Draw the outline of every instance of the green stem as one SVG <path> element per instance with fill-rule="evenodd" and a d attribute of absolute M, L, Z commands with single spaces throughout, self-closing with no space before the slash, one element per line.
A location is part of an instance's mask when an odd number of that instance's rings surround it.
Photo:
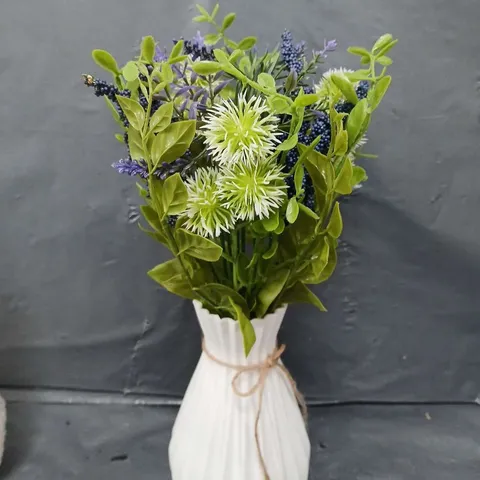
<path fill-rule="evenodd" d="M 235 290 L 238 290 L 238 239 L 239 233 L 237 229 L 236 231 L 234 231 L 231 237 L 232 239 L 232 247 L 233 269 L 232 274 L 233 278 L 233 285 Z"/>

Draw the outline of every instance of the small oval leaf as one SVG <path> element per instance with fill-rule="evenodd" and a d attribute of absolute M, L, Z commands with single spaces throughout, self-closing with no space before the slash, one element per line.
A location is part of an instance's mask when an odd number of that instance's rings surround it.
<path fill-rule="evenodd" d="M 289 223 L 292 224 L 297 220 L 299 212 L 299 206 L 297 201 L 295 197 L 292 197 L 289 201 L 287 208 L 286 214 L 286 218 Z"/>
<path fill-rule="evenodd" d="M 102 50 L 97 49 L 92 52 L 92 56 L 94 60 L 99 66 L 113 74 L 116 75 L 120 74 L 120 72 L 116 61 L 112 55 L 108 51 Z"/>

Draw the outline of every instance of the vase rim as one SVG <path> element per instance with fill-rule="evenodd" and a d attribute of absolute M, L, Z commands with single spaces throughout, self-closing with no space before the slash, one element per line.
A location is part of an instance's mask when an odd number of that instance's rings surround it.
<path fill-rule="evenodd" d="M 197 314 L 202 313 L 203 315 L 207 315 L 215 319 L 215 321 L 227 322 L 231 321 L 237 323 L 237 320 L 229 317 L 221 317 L 217 314 L 213 314 L 203 306 L 201 302 L 195 299 L 192 301 Z M 288 304 L 284 304 L 279 307 L 273 312 L 266 315 L 262 318 L 256 318 L 249 320 L 253 323 L 261 322 L 265 322 L 271 319 L 281 316 L 283 317 L 287 309 Z"/>

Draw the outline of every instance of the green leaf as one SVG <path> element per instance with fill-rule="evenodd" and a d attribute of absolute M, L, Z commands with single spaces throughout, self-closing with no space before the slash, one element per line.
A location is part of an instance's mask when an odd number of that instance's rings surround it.
<path fill-rule="evenodd" d="M 334 151 L 335 155 L 339 156 L 343 156 L 347 151 L 348 147 L 348 134 L 346 130 L 342 130 L 336 135 L 335 142 Z"/>
<path fill-rule="evenodd" d="M 316 238 L 309 246 L 309 250 L 306 261 L 300 267 L 298 270 L 297 278 L 301 280 L 303 283 L 310 284 L 318 283 L 318 280 L 328 262 L 330 246 L 328 240 L 329 239 L 328 235 L 324 235 Z"/>
<path fill-rule="evenodd" d="M 370 56 L 370 52 L 366 49 L 362 47 L 354 46 L 350 46 L 352 47 L 348 47 L 347 50 L 348 52 L 354 55 L 363 56 Z"/>
<path fill-rule="evenodd" d="M 308 244 L 313 240 L 316 234 L 315 230 L 317 223 L 313 217 L 307 214 L 304 210 L 299 208 L 298 215 L 296 221 L 288 227 L 287 231 L 296 245 Z"/>
<path fill-rule="evenodd" d="M 174 47 L 173 47 L 169 57 L 168 62 L 170 64 L 176 63 L 176 58 L 180 56 L 183 50 L 184 44 L 184 40 L 180 40 L 175 43 Z"/>
<path fill-rule="evenodd" d="M 238 44 L 238 49 L 243 50 L 243 51 L 251 49 L 256 43 L 258 38 L 251 36 L 242 39 Z"/>
<path fill-rule="evenodd" d="M 337 262 L 336 241 L 334 238 L 329 237 L 327 240 L 329 244 L 329 254 L 328 261 L 325 267 L 319 276 L 314 283 L 320 283 L 324 282 L 330 278 L 334 271 L 336 267 Z"/>
<path fill-rule="evenodd" d="M 319 218 L 319 216 L 313 211 L 302 203 L 299 203 L 299 208 L 301 212 L 314 219 L 318 220 Z"/>
<path fill-rule="evenodd" d="M 370 71 L 365 69 L 360 69 L 354 72 L 348 72 L 345 74 L 347 77 L 351 82 L 355 82 L 363 80 L 370 80 L 371 78 Z"/>
<path fill-rule="evenodd" d="M 209 283 L 193 289 L 203 294 L 219 309 L 231 311 L 233 315 L 235 313 L 229 300 L 233 300 L 242 310 L 245 315 L 249 315 L 249 308 L 244 298 L 237 292 L 231 288 L 222 284 L 213 283 Z"/>
<path fill-rule="evenodd" d="M 231 26 L 235 20 L 236 16 L 236 14 L 232 12 L 232 13 L 227 14 L 224 19 L 222 24 L 221 31 L 223 32 Z"/>
<path fill-rule="evenodd" d="M 372 51 L 375 54 L 379 54 L 377 53 L 383 49 L 386 45 L 390 44 L 393 40 L 393 36 L 390 34 L 384 34 L 374 43 Z"/>
<path fill-rule="evenodd" d="M 304 169 L 302 165 L 296 165 L 294 176 L 294 181 L 295 189 L 298 196 L 303 190 L 302 186 L 303 182 L 304 174 Z"/>
<path fill-rule="evenodd" d="M 122 74 L 125 79 L 127 82 L 131 82 L 135 81 L 138 77 L 139 73 L 139 71 L 135 62 L 131 61 L 124 66 L 122 70 Z"/>
<path fill-rule="evenodd" d="M 214 19 L 215 19 L 216 16 L 219 10 L 220 6 L 218 3 L 214 6 L 213 12 L 212 10 L 211 18 Z"/>
<path fill-rule="evenodd" d="M 242 50 L 238 49 L 235 49 L 232 53 L 229 58 L 229 60 L 231 63 L 235 62 L 238 58 L 246 56 L 245 55 L 245 54 Z"/>
<path fill-rule="evenodd" d="M 295 70 L 291 70 L 285 82 L 285 91 L 289 93 L 293 91 L 297 86 L 297 81 L 298 77 L 296 72 Z"/>
<path fill-rule="evenodd" d="M 268 97 L 267 101 L 270 107 L 275 113 L 284 114 L 291 114 L 291 105 L 285 97 L 277 95 L 273 95 Z"/>
<path fill-rule="evenodd" d="M 350 81 L 345 74 L 335 73 L 330 76 L 331 80 L 334 84 L 342 93 L 347 100 L 355 105 L 358 101 L 358 98 L 356 94 L 355 89 L 353 85 Z"/>
<path fill-rule="evenodd" d="M 158 94 L 159 93 L 163 90 L 164 90 L 167 84 L 168 83 L 163 81 L 159 83 L 158 83 L 154 89 L 154 94 Z"/>
<path fill-rule="evenodd" d="M 132 159 L 136 160 L 140 160 L 145 158 L 145 154 L 143 149 L 142 140 L 140 135 L 138 131 L 131 126 L 128 129 L 128 144 L 130 152 Z"/>
<path fill-rule="evenodd" d="M 255 331 L 251 322 L 243 312 L 241 307 L 234 302 L 234 300 L 230 299 L 230 302 L 235 312 L 236 319 L 239 323 L 240 328 L 242 335 L 245 355 L 247 358 L 252 348 L 255 343 L 256 339 Z"/>
<path fill-rule="evenodd" d="M 221 66 L 218 62 L 210 61 L 203 61 L 201 62 L 196 62 L 192 64 L 192 68 L 197 74 L 204 75 L 209 75 L 214 74 L 220 71 L 221 70 Z"/>
<path fill-rule="evenodd" d="M 202 5 L 198 4 L 196 4 L 196 8 L 198 9 L 200 13 L 208 18 L 210 18 L 210 14 L 207 11 Z"/>
<path fill-rule="evenodd" d="M 363 134 L 365 132 L 369 117 L 368 108 L 368 104 L 367 99 L 362 99 L 354 107 L 349 115 L 347 122 L 347 129 L 349 145 L 349 148 L 357 143 L 359 139 Z"/>
<path fill-rule="evenodd" d="M 178 215 L 184 212 L 187 203 L 188 195 L 187 189 L 179 173 L 175 173 L 174 175 L 170 176 L 165 180 L 161 193 L 163 211 L 169 215 Z"/>
<path fill-rule="evenodd" d="M 148 197 L 148 193 L 146 189 L 139 183 L 137 181 L 136 185 L 139 196 L 143 198 L 147 198 Z"/>
<path fill-rule="evenodd" d="M 230 63 L 227 54 L 221 49 L 215 49 L 213 52 L 215 57 L 217 61 L 223 65 L 223 64 L 227 64 L 228 65 Z"/>
<path fill-rule="evenodd" d="M 206 17 L 202 15 L 203 16 L 196 16 L 191 20 L 196 23 L 201 23 L 206 22 L 208 21 L 208 17 Z"/>
<path fill-rule="evenodd" d="M 271 258 L 276 254 L 278 247 L 278 238 L 277 236 L 273 236 L 272 243 L 268 250 L 262 255 L 262 258 L 267 260 Z"/>
<path fill-rule="evenodd" d="M 207 34 L 204 39 L 205 44 L 208 45 L 214 45 L 220 41 L 221 37 L 221 35 L 220 34 L 216 34 L 210 33 L 212 34 Z"/>
<path fill-rule="evenodd" d="M 130 91 L 131 92 L 130 97 L 130 98 L 134 100 L 138 100 L 138 90 L 140 85 L 140 81 L 138 77 L 132 81 L 128 81 L 126 84 L 126 89 Z"/>
<path fill-rule="evenodd" d="M 368 178 L 365 169 L 359 166 L 353 166 L 352 185 L 352 187 L 367 180 Z"/>
<path fill-rule="evenodd" d="M 298 133 L 295 133 L 286 140 L 279 145 L 277 146 L 277 150 L 282 151 L 286 151 L 290 150 L 296 146 L 298 142 Z"/>
<path fill-rule="evenodd" d="M 157 232 L 161 232 L 162 230 L 161 222 L 159 218 L 158 214 L 154 208 L 148 205 L 141 205 L 140 209 L 145 219 L 151 227 L 151 228 Z"/>
<path fill-rule="evenodd" d="M 147 77 L 148 75 L 149 77 L 149 72 L 145 64 L 143 63 L 138 63 L 137 66 L 141 74 L 142 74 Z"/>
<path fill-rule="evenodd" d="M 250 73 L 251 67 L 252 67 L 250 58 L 248 58 L 250 57 L 246 55 L 240 60 L 239 65 L 239 69 L 244 73 Z"/>
<path fill-rule="evenodd" d="M 286 218 L 290 224 L 292 224 L 296 221 L 299 214 L 299 206 L 297 201 L 295 197 L 291 197 L 288 203 L 286 214 Z"/>
<path fill-rule="evenodd" d="M 306 94 L 302 95 L 298 95 L 294 101 L 294 105 L 297 107 L 305 107 L 313 104 L 319 101 L 320 98 L 318 94 Z"/>
<path fill-rule="evenodd" d="M 296 106 L 295 110 L 296 116 L 296 122 L 294 132 L 296 134 L 298 134 L 304 122 L 303 121 L 305 113 L 305 109 L 304 107 L 300 107 L 300 108 Z"/>
<path fill-rule="evenodd" d="M 396 40 L 393 40 L 389 43 L 385 45 L 378 51 L 376 55 L 377 57 L 381 57 L 385 55 L 398 43 L 398 39 L 394 39 Z"/>
<path fill-rule="evenodd" d="M 122 110 L 127 118 L 129 122 L 132 127 L 139 131 L 143 128 L 143 126 L 145 119 L 145 112 L 142 106 L 136 101 L 129 98 L 118 95 L 116 95 L 117 100 Z"/>
<path fill-rule="evenodd" d="M 196 120 L 188 120 L 172 123 L 161 132 L 157 134 L 153 142 L 151 154 L 153 164 L 157 167 L 160 162 L 165 162 L 170 163 L 183 155 L 189 147 L 194 137 L 196 130 Z"/>
<path fill-rule="evenodd" d="M 166 129 L 170 125 L 173 113 L 173 104 L 170 102 L 161 105 L 155 112 L 151 117 L 149 126 L 151 131 L 158 133 Z"/>
<path fill-rule="evenodd" d="M 158 283 L 168 291 L 179 296 L 190 299 L 196 299 L 197 297 L 196 293 L 192 291 L 191 287 L 178 259 L 174 259 L 158 265 L 149 271 L 148 274 L 152 279 Z"/>
<path fill-rule="evenodd" d="M 266 284 L 262 288 L 258 294 L 256 313 L 258 318 L 263 318 L 268 311 L 271 305 L 282 291 L 290 275 L 290 270 L 287 269 L 275 272 L 274 276 L 267 279 Z"/>
<path fill-rule="evenodd" d="M 120 134 L 115 134 L 115 138 L 118 139 L 116 140 L 123 144 L 125 143 L 124 140 L 124 135 Z"/>
<path fill-rule="evenodd" d="M 340 210 L 339 202 L 336 202 L 334 206 L 333 211 L 327 226 L 327 230 L 328 234 L 334 238 L 338 238 L 340 236 L 343 229 L 343 223 L 341 215 Z"/>
<path fill-rule="evenodd" d="M 105 101 L 105 102 L 110 110 L 114 119 L 120 126 L 124 127 L 123 123 L 120 119 L 120 116 L 117 109 L 116 109 L 111 101 L 105 96 L 103 97 Z"/>
<path fill-rule="evenodd" d="M 179 254 L 184 253 L 196 258 L 210 262 L 215 262 L 221 257 L 223 249 L 219 245 L 212 241 L 199 235 L 195 234 L 184 229 L 176 229 L 175 233 L 175 237 L 179 250 Z"/>
<path fill-rule="evenodd" d="M 376 61 L 383 66 L 390 66 L 393 62 L 391 58 L 387 56 L 382 56 L 378 58 L 377 57 Z"/>
<path fill-rule="evenodd" d="M 324 155 L 313 150 L 308 153 L 304 160 L 304 165 L 312 179 L 317 195 L 317 199 L 323 197 L 328 192 L 332 190 L 334 182 L 335 174 L 331 161 Z M 309 148 L 299 143 L 299 148 L 302 153 Z"/>
<path fill-rule="evenodd" d="M 279 221 L 279 212 L 277 209 L 270 217 L 266 218 L 264 218 L 261 222 L 263 226 L 267 232 L 273 232 L 278 227 Z"/>
<path fill-rule="evenodd" d="M 363 65 L 369 65 L 371 62 L 371 57 L 369 56 L 365 56 L 361 57 L 360 63 Z"/>
<path fill-rule="evenodd" d="M 257 80 L 260 85 L 270 91 L 275 92 L 276 92 L 276 86 L 274 78 L 270 75 L 266 73 L 263 72 L 258 75 L 258 79 Z"/>
<path fill-rule="evenodd" d="M 171 67 L 168 63 L 164 62 L 161 69 L 163 81 L 167 83 L 168 84 L 173 82 L 174 77 L 173 72 Z"/>
<path fill-rule="evenodd" d="M 304 303 L 311 304 L 317 307 L 320 311 L 325 312 L 327 311 L 325 307 L 318 297 L 305 285 L 301 282 L 296 282 L 292 287 L 285 291 L 281 298 L 281 303 L 290 304 L 300 303 Z"/>
<path fill-rule="evenodd" d="M 273 232 L 273 233 L 277 235 L 281 235 L 283 232 L 285 228 L 285 223 L 283 219 L 284 218 L 279 218 L 279 223 L 277 227 Z"/>
<path fill-rule="evenodd" d="M 343 164 L 342 168 L 338 176 L 335 181 L 335 186 L 334 188 L 337 193 L 344 195 L 348 195 L 352 193 L 352 181 L 353 173 L 352 164 L 349 158 L 345 158 Z"/>
<path fill-rule="evenodd" d="M 119 75 L 120 73 L 117 63 L 113 56 L 108 52 L 104 50 L 96 49 L 92 53 L 93 60 L 101 67 L 107 71 L 115 75 Z"/>
<path fill-rule="evenodd" d="M 387 91 L 390 85 L 392 80 L 391 76 L 385 76 L 379 80 L 371 90 L 371 92 L 368 98 L 372 111 L 376 109 L 380 103 Z"/>
<path fill-rule="evenodd" d="M 154 60 L 155 50 L 155 41 L 153 37 L 154 36 L 147 36 L 143 38 L 143 39 L 141 47 L 141 53 L 142 57 L 147 63 L 152 64 L 153 64 Z"/>
<path fill-rule="evenodd" d="M 238 44 L 232 40 L 224 37 L 224 41 L 227 47 L 228 47 L 233 50 L 236 50 L 238 48 Z"/>

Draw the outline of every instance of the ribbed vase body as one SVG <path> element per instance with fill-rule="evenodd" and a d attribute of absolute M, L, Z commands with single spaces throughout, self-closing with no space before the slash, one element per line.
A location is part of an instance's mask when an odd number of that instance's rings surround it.
<path fill-rule="evenodd" d="M 258 410 L 259 398 L 257 393 L 248 397 L 240 397 L 232 390 L 232 379 L 237 371 L 216 363 L 203 352 L 186 392 L 173 429 L 169 450 L 170 466 L 173 480 L 264 480 L 265 476 L 261 467 L 255 436 L 255 420 Z M 279 367 L 269 370 L 265 383 L 258 433 L 261 450 L 270 480 L 308 480 L 310 445 L 305 425 L 290 383 Z M 262 363 L 277 345 L 277 334 L 284 317 L 285 309 L 280 309 L 260 320 L 252 320 L 257 340 L 248 357 L 244 355 L 242 339 L 238 322 L 211 314 L 194 300 L 195 309 L 204 335 L 205 345 L 210 354 L 222 361 L 234 365 L 249 365 Z M 258 371 L 242 373 L 236 384 L 240 392 L 248 391 L 258 380 Z"/>

